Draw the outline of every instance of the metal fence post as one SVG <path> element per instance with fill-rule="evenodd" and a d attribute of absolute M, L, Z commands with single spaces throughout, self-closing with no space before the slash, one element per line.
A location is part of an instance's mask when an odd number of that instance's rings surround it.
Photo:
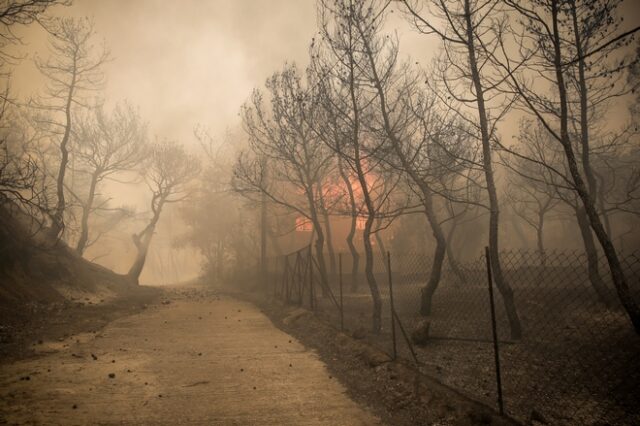
<path fill-rule="evenodd" d="M 313 268 L 312 249 L 310 245 L 309 250 L 308 258 L 309 268 L 309 286 L 310 302 L 310 306 L 311 310 L 315 310 L 314 297 L 313 275 Z"/>
<path fill-rule="evenodd" d="M 339 253 L 339 286 L 340 308 L 340 326 L 341 331 L 344 331 L 344 316 L 343 293 L 343 286 L 342 263 L 342 253 Z"/>
<path fill-rule="evenodd" d="M 494 297 L 493 292 L 493 284 L 491 264 L 490 252 L 488 247 L 485 247 L 485 254 L 487 266 L 488 287 L 489 293 L 491 316 L 491 321 L 493 338 L 494 354 L 495 362 L 496 380 L 498 396 L 498 401 L 499 411 L 501 415 L 504 415 L 504 409 L 502 389 L 501 378 L 501 374 L 498 337 L 497 332 Z"/>
<path fill-rule="evenodd" d="M 397 360 L 397 345 L 396 341 L 395 318 L 395 312 L 393 294 L 392 276 L 391 269 L 391 255 L 389 251 L 387 253 L 387 266 L 388 276 L 389 294 L 391 317 L 391 329 L 392 333 L 393 355 L 393 360 Z"/>

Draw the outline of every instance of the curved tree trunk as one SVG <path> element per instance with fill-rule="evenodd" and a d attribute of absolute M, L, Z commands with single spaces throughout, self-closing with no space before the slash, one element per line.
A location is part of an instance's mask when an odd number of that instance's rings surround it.
<path fill-rule="evenodd" d="M 499 257 L 499 205 L 493 170 L 491 141 L 483 88 L 476 58 L 474 26 L 472 19 L 472 8 L 469 0 L 464 0 L 467 51 L 471 77 L 475 91 L 482 142 L 483 166 L 490 207 L 489 230 L 489 245 L 491 266 L 495 283 L 502 297 L 510 326 L 511 339 L 521 339 L 522 331 L 520 319 L 516 309 L 512 287 L 504 278 Z"/>
<path fill-rule="evenodd" d="M 139 284 L 139 279 L 145 264 L 151 240 L 155 227 L 151 227 L 147 233 L 141 237 L 135 235 L 132 237 L 137 250 L 136 258 L 135 259 L 127 274 L 130 279 L 137 284 Z"/>
<path fill-rule="evenodd" d="M 353 188 L 348 176 L 344 170 L 341 157 L 338 160 L 338 165 L 339 171 L 348 193 L 350 206 L 350 226 L 346 241 L 352 257 L 351 282 L 350 289 L 353 292 L 357 292 L 359 285 L 359 264 L 360 256 L 354 243 L 354 239 L 356 232 L 358 215 Z"/>
<path fill-rule="evenodd" d="M 327 297 L 329 293 L 328 284 L 326 264 L 324 253 L 325 238 L 321 223 L 318 218 L 317 212 L 314 207 L 311 207 L 311 218 L 314 230 L 316 236 L 314 245 L 320 274 L 320 284 L 323 292 L 323 296 Z"/>
<path fill-rule="evenodd" d="M 614 246 L 603 225 L 595 205 L 594 198 L 596 194 L 590 192 L 581 174 L 568 130 L 568 102 L 565 83 L 563 60 L 561 52 L 561 40 L 559 32 L 559 7 L 558 0 L 551 0 L 554 54 L 553 58 L 559 99 L 560 113 L 560 141 L 564 150 L 568 168 L 574 184 L 575 190 L 581 201 L 590 224 L 602 248 L 608 263 L 613 282 L 620 300 L 628 315 L 637 334 L 640 334 L 640 307 L 631 294 Z M 581 76 L 581 110 L 585 113 L 581 118 L 586 117 L 586 87 L 583 76 Z M 583 165 L 589 187 L 595 188 L 595 181 L 588 162 Z M 588 152 L 588 137 L 586 120 L 582 120 L 582 135 L 583 151 L 585 151 L 585 143 Z M 581 44 L 576 31 L 576 44 L 580 58 Z M 584 72 L 584 59 L 579 61 L 579 73 Z M 575 11 L 575 5 L 572 1 L 573 10 Z"/>
<path fill-rule="evenodd" d="M 387 251 L 383 239 L 382 239 L 380 227 L 382 223 L 382 218 L 378 217 L 375 223 L 377 230 L 374 234 L 376 243 L 379 253 L 384 272 L 388 274 L 388 266 L 386 261 L 387 255 Z"/>
<path fill-rule="evenodd" d="M 88 196 L 86 202 L 82 208 L 81 229 L 81 233 L 78 241 L 76 247 L 76 252 L 82 256 L 88 242 L 89 228 L 88 222 L 93 203 L 95 198 L 95 194 L 99 172 L 95 171 L 92 175 L 90 185 Z"/>
<path fill-rule="evenodd" d="M 353 113 L 353 125 L 352 142 L 354 150 L 354 164 L 358 181 L 360 185 L 367 212 L 367 217 L 363 233 L 363 242 L 365 253 L 365 274 L 370 290 L 373 304 L 372 311 L 372 330 L 375 335 L 381 332 L 381 322 L 382 304 L 378 285 L 373 272 L 373 253 L 371 241 L 371 231 L 376 211 L 371 197 L 366 179 L 366 174 L 363 167 L 360 149 L 360 107 L 357 100 L 356 91 L 355 71 L 356 63 L 353 50 L 347 50 L 349 57 L 349 92 Z M 353 28 L 349 28 L 350 33 Z"/>
<path fill-rule="evenodd" d="M 66 207 L 64 188 L 64 183 L 66 171 L 69 159 L 69 155 L 68 144 L 71 136 L 72 118 L 72 106 L 75 92 L 77 76 L 77 69 L 74 67 L 65 106 L 65 123 L 63 136 L 60 145 L 61 158 L 56 181 L 56 185 L 57 203 L 54 212 L 51 216 L 51 226 L 48 231 L 48 236 L 54 240 L 59 238 L 60 234 L 64 229 L 64 214 Z"/>
<path fill-rule="evenodd" d="M 330 221 L 330 216 L 327 210 L 322 206 L 323 217 L 326 236 L 326 240 L 327 248 L 329 256 L 329 260 L 330 274 L 333 280 L 337 275 L 337 270 L 335 249 L 334 248 L 332 234 L 332 227 Z"/>
<path fill-rule="evenodd" d="M 430 277 L 426 285 L 422 288 L 421 295 L 421 302 L 420 311 L 421 315 L 426 316 L 431 315 L 433 297 L 437 289 L 440 282 L 443 262 L 444 262 L 446 251 L 446 242 L 442 228 L 434 210 L 433 201 L 433 197 L 430 190 L 423 184 L 422 194 L 423 192 L 423 205 L 436 242 L 436 246 L 433 259 Z"/>
<path fill-rule="evenodd" d="M 381 299 L 377 281 L 374 274 L 374 263 L 373 248 L 371 242 L 371 231 L 373 226 L 374 218 L 373 214 L 369 214 L 367 218 L 363 232 L 363 239 L 365 254 L 365 275 L 369 286 L 373 301 L 372 324 L 372 333 L 379 334 L 381 330 Z"/>
<path fill-rule="evenodd" d="M 131 235 L 137 250 L 137 254 L 135 259 L 127 274 L 130 279 L 137 284 L 139 283 L 139 279 L 145 264 L 148 251 L 155 228 L 159 220 L 165 201 L 165 199 L 155 193 L 152 202 L 152 209 L 154 214 L 150 222 L 140 233 Z M 159 199 L 157 206 L 154 205 L 155 200 Z"/>
<path fill-rule="evenodd" d="M 587 261 L 588 274 L 589 280 L 599 300 L 609 306 L 611 302 L 606 285 L 602 279 L 599 269 L 598 253 L 590 226 L 588 218 L 583 208 L 577 208 L 575 212 L 582 239 L 584 244 Z"/>
<path fill-rule="evenodd" d="M 446 237 L 446 253 L 449 265 L 451 269 L 456 276 L 460 284 L 466 284 L 466 279 L 465 275 L 460 266 L 453 251 L 452 244 L 453 239 L 454 235 L 457 225 L 457 218 L 454 217 L 452 221 Z"/>

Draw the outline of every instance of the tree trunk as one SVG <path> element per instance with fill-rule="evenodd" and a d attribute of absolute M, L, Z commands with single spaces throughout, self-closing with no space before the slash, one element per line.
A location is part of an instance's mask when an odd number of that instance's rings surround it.
<path fill-rule="evenodd" d="M 144 267 L 148 251 L 155 226 L 151 226 L 145 230 L 143 235 L 139 236 L 134 234 L 132 237 L 137 250 L 136 258 L 133 263 L 127 274 L 130 279 L 137 284 L 139 284 L 139 278 Z"/>
<path fill-rule="evenodd" d="M 74 68 L 65 107 L 65 124 L 63 136 L 60 145 L 61 158 L 56 181 L 57 203 L 53 214 L 51 217 L 52 222 L 48 232 L 49 239 L 55 240 L 59 237 L 64 228 L 64 213 L 66 206 L 64 190 L 64 182 L 67 166 L 69 159 L 68 143 L 71 135 L 72 120 L 71 111 L 76 84 L 77 70 Z"/>
<path fill-rule="evenodd" d="M 433 200 L 431 190 L 425 181 L 417 174 L 402 150 L 401 144 L 396 133 L 392 127 L 387 104 L 386 103 L 386 95 L 382 85 L 382 81 L 377 73 L 376 64 L 372 50 L 362 29 L 359 29 L 364 41 L 364 45 L 369 61 L 374 80 L 373 82 L 378 94 L 385 132 L 393 144 L 394 150 L 399 158 L 404 170 L 419 187 L 423 195 L 423 201 L 424 208 L 436 241 L 436 247 L 429 281 L 422 291 L 421 298 L 421 306 L 420 311 L 422 315 L 429 315 L 431 311 L 431 306 L 432 298 L 440 281 L 443 261 L 446 253 L 446 243 L 441 226 L 436 216 L 433 206 Z"/>
<path fill-rule="evenodd" d="M 324 233 L 322 229 L 322 225 L 318 219 L 317 213 L 314 207 L 311 207 L 311 213 L 313 226 L 316 237 L 314 242 L 320 275 L 320 284 L 323 292 L 323 296 L 327 297 L 329 293 L 326 263 L 324 253 L 324 244 L 325 242 Z"/>
<path fill-rule="evenodd" d="M 131 280 L 137 284 L 139 283 L 139 278 L 144 267 L 148 251 L 155 228 L 159 220 L 165 200 L 165 199 L 155 194 L 152 203 L 152 209 L 154 214 L 149 224 L 138 234 L 131 235 L 137 250 L 137 255 L 127 275 Z M 158 197 L 159 199 L 157 206 L 154 206 L 154 202 Z"/>
<path fill-rule="evenodd" d="M 356 95 L 355 69 L 356 63 L 353 50 L 348 50 L 349 56 L 349 86 L 350 98 L 354 115 L 353 120 L 353 125 L 352 142 L 354 149 L 354 163 L 357 177 L 361 188 L 364 201 L 367 211 L 367 217 L 363 233 L 363 242 L 365 253 L 365 274 L 370 290 L 373 304 L 372 311 L 372 330 L 375 335 L 381 333 L 381 318 L 382 304 L 378 285 L 373 272 L 373 252 L 371 242 L 371 231 L 376 211 L 370 195 L 365 173 L 362 166 L 362 161 L 360 153 L 360 142 L 359 137 L 360 121 L 360 107 Z M 349 31 L 353 30 L 349 27 Z"/>
<path fill-rule="evenodd" d="M 614 247 L 602 224 L 592 197 L 579 170 L 568 129 L 568 102 L 563 72 L 563 64 L 561 52 L 561 43 L 558 25 L 558 0 L 552 0 L 551 4 L 552 8 L 553 41 L 554 49 L 554 63 L 560 108 L 560 141 L 563 147 L 569 170 L 577 193 L 583 205 L 586 215 L 607 259 L 613 282 L 620 300 L 628 315 L 637 334 L 640 334 L 640 307 L 632 297 L 618 257 Z"/>
<path fill-rule="evenodd" d="M 599 300 L 609 306 L 611 302 L 606 285 L 605 285 L 600 274 L 599 267 L 598 253 L 588 219 L 584 209 L 578 207 L 575 212 L 579 229 L 583 240 L 587 260 L 588 274 L 589 280 Z"/>
<path fill-rule="evenodd" d="M 365 223 L 365 227 L 363 231 L 363 239 L 365 254 L 365 275 L 369 286 L 373 301 L 372 324 L 372 332 L 378 335 L 381 331 L 381 298 L 377 282 L 374 273 L 374 261 L 373 250 L 371 242 L 371 231 L 374 220 L 373 214 L 369 214 Z"/>
<path fill-rule="evenodd" d="M 330 273 L 333 280 L 337 276 L 337 272 L 336 257 L 332 236 L 332 227 L 330 221 L 330 216 L 323 204 L 322 208 L 323 218 L 325 226 L 326 240 L 327 248 L 329 256 L 330 269 Z M 324 204 L 324 202 L 321 203 Z"/>
<path fill-rule="evenodd" d="M 356 232 L 358 215 L 353 188 L 348 176 L 344 170 L 341 157 L 338 160 L 338 165 L 339 171 L 348 193 L 351 213 L 350 218 L 350 226 L 346 241 L 352 257 L 351 282 L 350 289 L 353 292 L 357 292 L 359 285 L 359 264 L 360 256 L 354 243 L 354 239 Z"/>
<path fill-rule="evenodd" d="M 499 208 L 497 192 L 494 179 L 492 160 L 492 152 L 487 115 L 481 78 L 477 63 L 475 48 L 475 39 L 470 0 L 464 0 L 468 57 L 471 77 L 477 99 L 478 115 L 481 132 L 483 159 L 483 166 L 489 199 L 490 214 L 489 223 L 489 246 L 491 261 L 491 266 L 495 283 L 502 297 L 509 322 L 511 339 L 520 339 L 522 335 L 521 323 L 516 308 L 512 289 L 503 275 L 499 257 Z"/>
<path fill-rule="evenodd" d="M 421 292 L 421 302 L 420 311 L 421 315 L 426 316 L 431 315 L 433 296 L 440 282 L 443 262 L 444 262 L 446 251 L 446 241 L 440 224 L 434 210 L 433 201 L 433 197 L 429 189 L 423 184 L 423 204 L 427 218 L 431 227 L 436 244 L 430 276 L 427 283 Z"/>
<path fill-rule="evenodd" d="M 376 228 L 378 229 L 374 234 L 380 257 L 384 272 L 388 274 L 388 266 L 386 261 L 387 255 L 387 251 L 383 239 L 382 239 L 380 227 L 382 223 L 382 218 L 378 217 L 376 220 Z"/>
<path fill-rule="evenodd" d="M 89 228 L 88 222 L 93 203 L 94 202 L 95 194 L 99 172 L 97 169 L 92 175 L 90 185 L 88 196 L 86 202 L 82 208 L 81 229 L 81 233 L 78 241 L 76 247 L 76 252 L 82 256 L 88 242 Z"/>
<path fill-rule="evenodd" d="M 458 263 L 452 247 L 453 238 L 457 225 L 457 218 L 455 218 L 451 221 L 451 225 L 448 231 L 446 238 L 446 253 L 449 264 L 451 269 L 456 276 L 460 284 L 464 285 L 467 281 L 465 276 Z"/>

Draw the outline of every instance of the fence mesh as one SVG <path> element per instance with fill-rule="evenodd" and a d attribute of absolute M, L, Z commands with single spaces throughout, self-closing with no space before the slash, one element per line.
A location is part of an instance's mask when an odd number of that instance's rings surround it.
<path fill-rule="evenodd" d="M 553 252 L 505 251 L 498 255 L 504 281 L 512 289 L 515 308 L 522 327 L 522 337 L 513 339 L 500 285 L 494 285 L 494 293 L 505 413 L 523 421 L 537 420 L 553 424 L 581 425 L 610 424 L 640 424 L 640 338 L 635 332 L 615 290 L 605 258 L 591 259 L 579 252 Z M 497 399 L 496 374 L 488 285 L 486 257 L 480 255 L 476 261 L 455 264 L 445 261 L 438 287 L 433 294 L 430 313 L 426 316 L 420 315 L 423 291 L 431 273 L 434 258 L 418 253 L 391 254 L 391 274 L 387 257 L 377 253 L 372 260 L 372 274 L 380 300 L 381 324 L 380 333 L 372 332 L 373 290 L 365 272 L 365 258 L 360 256 L 358 272 L 353 274 L 353 256 L 345 253 L 336 255 L 336 271 L 328 270 L 324 279 L 315 254 L 307 247 L 289 255 L 270 260 L 267 279 L 269 293 L 289 303 L 312 309 L 322 318 L 355 337 L 364 339 L 388 353 L 392 353 L 391 313 L 389 277 L 393 286 L 394 308 L 400 323 L 409 334 L 428 326 L 428 340 L 422 345 L 412 345 L 421 371 L 479 401 L 495 406 Z M 640 301 L 640 251 L 621 255 L 623 269 L 633 298 Z M 409 346 L 397 329 L 397 355 L 413 361 Z"/>

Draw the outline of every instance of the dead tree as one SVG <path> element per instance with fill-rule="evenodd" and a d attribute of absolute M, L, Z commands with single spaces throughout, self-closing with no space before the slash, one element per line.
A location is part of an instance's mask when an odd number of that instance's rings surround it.
<path fill-rule="evenodd" d="M 496 126 L 507 111 L 510 104 L 510 98 L 500 97 L 496 90 L 496 82 L 492 78 L 491 64 L 485 51 L 495 49 L 497 40 L 489 30 L 495 26 L 501 29 L 504 25 L 504 17 L 497 8 L 499 2 L 495 0 L 484 1 L 464 0 L 456 3 L 450 2 L 430 2 L 425 10 L 420 9 L 420 3 L 412 0 L 402 0 L 405 6 L 408 18 L 421 33 L 437 36 L 442 40 L 444 60 L 440 62 L 439 72 L 441 88 L 447 94 L 439 96 L 442 102 L 460 113 L 460 117 L 474 127 L 482 149 L 482 165 L 489 208 L 489 247 L 494 279 L 497 287 L 503 299 L 510 326 L 512 339 L 519 339 L 522 334 L 521 324 L 516 307 L 512 288 L 503 275 L 499 255 L 499 228 L 500 208 L 498 192 L 495 176 L 492 143 L 497 138 Z"/>
<path fill-rule="evenodd" d="M 345 170 L 344 161 L 340 152 L 342 148 L 338 144 L 337 164 L 340 176 L 342 180 L 346 194 L 345 201 L 346 206 L 345 211 L 350 220 L 349 229 L 346 240 L 352 259 L 350 291 L 354 292 L 358 291 L 359 285 L 359 273 L 360 255 L 354 243 L 357 227 L 357 221 L 360 216 L 361 208 L 358 204 L 355 198 L 353 177 Z"/>
<path fill-rule="evenodd" d="M 234 189 L 245 196 L 264 195 L 269 202 L 290 209 L 312 223 L 315 237 L 315 251 L 317 256 L 323 289 L 328 292 L 328 279 L 324 252 L 326 237 L 323 226 L 322 207 L 324 193 L 321 188 L 334 166 L 333 157 L 328 149 L 319 141 L 310 128 L 309 123 L 315 120 L 317 107 L 310 90 L 304 86 L 296 66 L 286 66 L 282 72 L 275 73 L 267 82 L 269 108 L 264 106 L 262 92 L 255 90 L 250 102 L 242 107 L 241 113 L 245 130 L 249 136 L 249 143 L 252 157 L 246 152 L 240 154 L 234 170 Z M 266 163 L 270 164 L 268 179 L 264 179 Z"/>
<path fill-rule="evenodd" d="M 151 148 L 145 172 L 145 179 L 152 195 L 150 205 L 152 215 L 148 224 L 139 232 L 132 235 L 132 239 L 137 250 L 136 257 L 127 274 L 132 281 L 137 283 L 144 267 L 149 247 L 156 227 L 164 207 L 168 204 L 184 201 L 190 194 L 191 190 L 190 183 L 199 173 L 200 169 L 198 160 L 187 152 L 182 146 L 174 142 L 163 141 L 154 143 Z"/>
<path fill-rule="evenodd" d="M 523 57 L 515 58 L 506 54 L 492 54 L 490 60 L 502 67 L 510 91 L 519 94 L 519 104 L 525 109 L 545 128 L 561 149 L 567 173 L 563 178 L 580 203 L 579 221 L 590 225 L 607 260 L 613 282 L 619 299 L 627 312 L 636 331 L 640 334 L 640 306 L 632 297 L 618 255 L 597 208 L 597 180 L 592 163 L 591 117 L 590 112 L 629 90 L 619 73 L 631 65 L 630 59 L 616 57 L 616 53 L 628 42 L 620 33 L 615 13 L 619 2 L 606 2 L 598 0 L 579 2 L 574 1 L 546 0 L 531 5 L 507 1 L 513 12 L 524 21 L 515 38 Z M 527 74 L 532 72 L 542 76 L 553 84 L 552 94 L 531 84 Z M 503 44 L 501 51 L 507 52 Z"/>
<path fill-rule="evenodd" d="M 93 25 L 88 19 L 62 18 L 53 18 L 45 22 L 45 27 L 50 35 L 49 46 L 51 53 L 47 59 L 36 58 L 36 66 L 48 81 L 46 94 L 34 100 L 30 105 L 47 114 L 38 120 L 38 124 L 49 134 L 52 141 L 60 150 L 60 158 L 57 172 L 55 176 L 56 204 L 50 216 L 49 237 L 54 240 L 59 237 L 65 226 L 64 219 L 66 205 L 65 194 L 65 177 L 68 167 L 70 151 L 70 141 L 77 107 L 85 107 L 89 105 L 88 94 L 102 86 L 103 82 L 102 66 L 108 58 L 108 52 L 102 47 L 96 50 Z"/>
<path fill-rule="evenodd" d="M 21 42 L 21 38 L 16 34 L 14 30 L 16 26 L 25 25 L 29 25 L 40 20 L 47 10 L 56 5 L 70 5 L 71 0 L 4 0 L 0 5 L 0 70 L 7 65 L 14 64 L 22 58 L 6 51 L 8 46 L 17 44 Z"/>
<path fill-rule="evenodd" d="M 80 235 L 76 244 L 76 250 L 78 254 L 82 255 L 89 241 L 89 223 L 91 214 L 103 207 L 94 205 L 99 185 L 105 180 L 116 174 L 134 170 L 142 161 L 147 153 L 146 146 L 146 124 L 142 122 L 138 112 L 130 105 L 125 103 L 116 106 L 112 112 L 105 112 L 102 107 L 95 108 L 83 116 L 79 117 L 74 124 L 74 149 L 73 153 L 77 161 L 77 171 L 88 177 L 88 187 L 84 196 L 79 196 L 77 200 L 82 210 Z"/>
<path fill-rule="evenodd" d="M 555 209 L 561 201 L 556 188 L 552 186 L 553 177 L 548 175 L 547 171 L 543 166 L 518 158 L 503 158 L 503 163 L 512 172 L 507 176 L 508 182 L 508 187 L 506 191 L 506 197 L 513 212 L 528 226 L 533 229 L 536 234 L 536 247 L 541 260 L 541 264 L 545 265 L 544 228 L 546 219 L 549 213 Z M 520 127 L 519 143 L 525 145 L 541 152 L 544 159 L 549 153 L 547 147 L 548 137 L 544 128 L 537 128 L 528 121 L 524 121 Z"/>
<path fill-rule="evenodd" d="M 374 272 L 374 258 L 371 238 L 377 211 L 377 207 L 371 193 L 371 179 L 374 175 L 376 159 L 373 155 L 380 145 L 372 138 L 366 139 L 364 121 L 366 120 L 365 105 L 374 97 L 359 84 L 362 78 L 361 66 L 367 63 L 362 53 L 362 38 L 354 24 L 352 14 L 354 8 L 363 14 L 366 10 L 365 4 L 356 2 L 337 3 L 321 0 L 319 7 L 323 43 L 312 49 L 312 63 L 318 88 L 322 95 L 322 107 L 327 118 L 320 123 L 333 123 L 332 129 L 316 128 L 316 132 L 333 151 L 341 157 L 343 163 L 356 178 L 358 185 L 358 192 L 362 199 L 366 218 L 363 231 L 363 243 L 365 255 L 365 275 L 372 298 L 372 332 L 379 333 L 382 325 L 381 320 L 382 303 L 379 288 Z M 370 28 L 369 31 L 376 32 L 379 28 Z"/>

